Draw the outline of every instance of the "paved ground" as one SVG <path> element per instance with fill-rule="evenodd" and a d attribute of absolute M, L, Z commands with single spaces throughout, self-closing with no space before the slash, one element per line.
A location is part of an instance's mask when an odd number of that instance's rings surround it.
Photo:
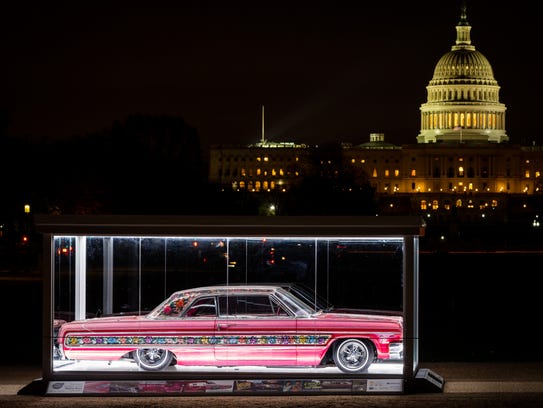
<path fill-rule="evenodd" d="M 531 363 L 422 363 L 420 367 L 429 369 L 443 378 L 444 384 L 441 392 L 421 392 L 398 395 L 319 395 L 283 396 L 171 396 L 59 397 L 28 395 L 19 395 L 22 388 L 41 377 L 41 368 L 34 366 L 0 366 L 0 407 L 20 408 L 35 407 L 75 407 L 79 408 L 94 407 L 130 407 L 161 408 L 174 407 L 201 408 L 220 407 L 249 408 L 312 407 L 362 407 L 367 408 L 390 407 L 423 407 L 427 408 L 440 407 L 488 407 L 543 408 L 543 363 Z"/>

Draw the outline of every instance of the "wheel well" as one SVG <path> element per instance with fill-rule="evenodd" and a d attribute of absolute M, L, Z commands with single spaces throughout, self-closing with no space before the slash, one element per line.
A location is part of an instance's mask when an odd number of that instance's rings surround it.
<path fill-rule="evenodd" d="M 178 362 L 177 356 L 175 352 L 171 351 L 172 357 L 173 355 L 171 362 L 170 361 L 170 366 L 177 365 L 177 360 Z"/>
<path fill-rule="evenodd" d="M 356 339 L 361 341 L 371 350 L 373 355 L 373 359 L 371 363 L 375 362 L 377 359 L 377 350 L 374 343 L 370 339 L 366 338 L 350 337 L 344 338 L 339 338 L 334 341 L 330 346 L 324 356 L 322 360 L 320 365 L 333 364 L 333 354 L 335 350 L 343 341 L 351 339 Z"/>

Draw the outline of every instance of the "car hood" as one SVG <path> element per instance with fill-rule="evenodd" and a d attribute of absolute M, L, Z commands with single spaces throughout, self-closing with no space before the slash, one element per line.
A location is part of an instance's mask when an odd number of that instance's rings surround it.
<path fill-rule="evenodd" d="M 403 312 L 399 311 L 391 310 L 367 309 L 349 308 L 336 308 L 334 307 L 326 311 L 329 313 L 334 314 L 357 314 L 370 315 L 393 316 L 403 316 Z"/>

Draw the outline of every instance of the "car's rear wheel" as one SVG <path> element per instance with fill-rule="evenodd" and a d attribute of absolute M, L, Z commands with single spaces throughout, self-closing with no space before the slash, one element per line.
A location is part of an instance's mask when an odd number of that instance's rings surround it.
<path fill-rule="evenodd" d="M 335 365 L 343 372 L 348 373 L 358 373 L 366 371 L 371 363 L 374 361 L 374 356 L 375 356 L 373 348 L 364 341 L 357 339 L 348 339 L 341 342 L 334 350 L 333 357 Z"/>
<path fill-rule="evenodd" d="M 140 367 L 146 370 L 153 371 L 158 371 L 163 369 L 169 366 L 173 359 L 173 355 L 170 351 L 158 348 L 142 348 L 134 351 L 134 359 L 138 365 Z"/>

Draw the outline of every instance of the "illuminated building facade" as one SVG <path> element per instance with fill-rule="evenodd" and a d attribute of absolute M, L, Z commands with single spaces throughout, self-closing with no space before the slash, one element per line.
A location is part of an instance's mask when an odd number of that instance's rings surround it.
<path fill-rule="evenodd" d="M 268 144 L 263 140 L 257 145 L 241 147 L 216 146 L 211 149 L 209 181 L 226 189 L 256 191 L 286 191 L 307 176 L 321 173 L 336 160 L 335 171 L 345 171 L 354 175 L 354 179 L 369 183 L 374 188 L 381 214 L 422 214 L 446 221 L 453 212 L 456 217 L 469 221 L 498 214 L 502 219 L 509 212 L 529 211 L 533 215 L 537 209 L 529 208 L 543 196 L 543 146 L 523 146 L 510 144 L 505 128 L 506 106 L 499 101 L 499 87 L 489 62 L 471 43 L 469 23 L 463 6 L 460 19 L 456 27 L 456 43 L 438 62 L 427 88 L 427 101 L 421 105 L 421 128 L 415 144 L 398 146 L 385 141 L 385 134 L 371 133 L 369 142 L 358 145 L 342 145 L 340 157 L 334 153 L 326 160 L 324 151 L 318 154 L 319 160 L 315 160 L 315 152 L 320 148 L 289 144 Z"/>
<path fill-rule="evenodd" d="M 290 188 L 310 173 L 309 146 L 292 143 L 276 143 L 263 141 L 254 145 L 244 146 L 215 146 L 210 151 L 210 174 L 209 179 L 210 183 L 220 185 L 225 188 L 237 191 L 265 192 L 276 191 L 286 192 Z"/>

